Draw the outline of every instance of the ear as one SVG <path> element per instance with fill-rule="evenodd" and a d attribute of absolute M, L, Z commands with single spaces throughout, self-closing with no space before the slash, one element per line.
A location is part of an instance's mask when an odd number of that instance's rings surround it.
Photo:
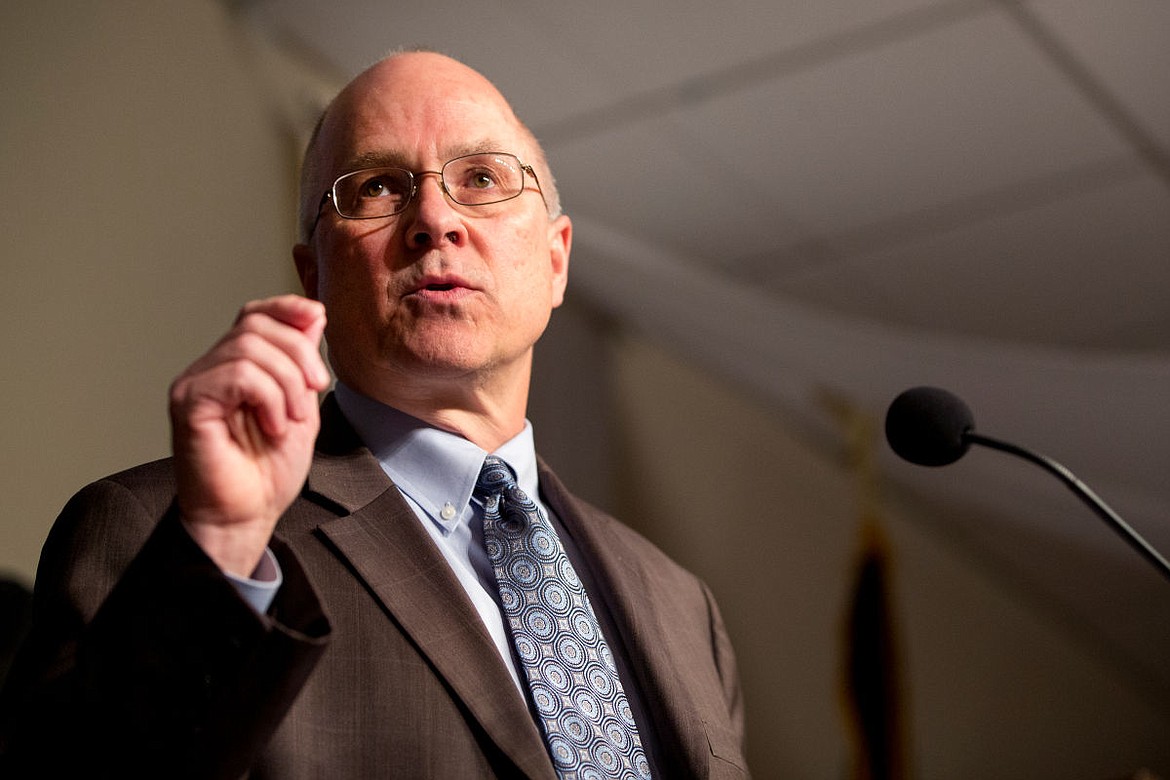
<path fill-rule="evenodd" d="M 568 279 L 568 270 L 572 236 L 572 224 L 570 218 L 566 215 L 561 215 L 549 223 L 549 246 L 551 269 L 552 303 L 554 308 L 560 306 L 563 301 Z"/>
<path fill-rule="evenodd" d="M 306 297 L 315 300 L 319 300 L 318 291 L 318 275 L 317 262 L 314 250 L 309 245 L 298 243 L 293 248 L 294 263 Z"/>

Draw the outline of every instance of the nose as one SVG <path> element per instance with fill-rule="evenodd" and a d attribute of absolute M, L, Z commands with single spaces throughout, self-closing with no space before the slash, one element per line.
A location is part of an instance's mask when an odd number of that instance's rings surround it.
<path fill-rule="evenodd" d="M 416 189 L 413 202 L 408 209 L 405 230 L 407 245 L 412 248 L 423 249 L 441 246 L 447 243 L 459 246 L 466 241 L 466 233 L 461 214 L 456 210 L 444 191 L 440 173 L 436 171 L 416 172 Z"/>

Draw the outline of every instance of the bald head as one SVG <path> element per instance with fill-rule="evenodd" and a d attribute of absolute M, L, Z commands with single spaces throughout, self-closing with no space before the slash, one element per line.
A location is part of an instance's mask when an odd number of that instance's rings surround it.
<path fill-rule="evenodd" d="M 301 174 L 298 223 L 302 242 L 307 239 L 322 197 L 337 176 L 361 166 L 380 164 L 363 145 L 364 139 L 378 135 L 381 120 L 409 113 L 414 121 L 403 125 L 415 136 L 401 138 L 402 145 L 427 145 L 426 131 L 466 112 L 489 113 L 518 140 L 519 148 L 475 149 L 487 139 L 466 139 L 467 148 L 460 151 L 511 151 L 536 168 L 551 218 L 559 217 L 560 207 L 555 182 L 538 141 L 519 119 L 498 89 L 483 75 L 456 60 L 436 52 L 418 51 L 389 55 L 358 75 L 333 99 L 321 117 L 306 150 Z M 436 149 L 437 153 L 453 156 L 448 150 Z"/>

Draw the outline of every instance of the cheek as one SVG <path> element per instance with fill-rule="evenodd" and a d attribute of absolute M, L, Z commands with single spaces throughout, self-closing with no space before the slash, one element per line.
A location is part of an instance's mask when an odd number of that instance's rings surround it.
<path fill-rule="evenodd" d="M 384 263 L 385 251 L 384 241 L 379 241 L 380 233 L 355 236 L 345 235 L 326 247 L 328 260 L 322 264 L 320 284 L 324 291 L 330 291 L 335 304 L 348 297 L 369 298 L 374 292 L 384 290 L 388 273 Z"/>
<path fill-rule="evenodd" d="M 504 250 L 502 264 L 499 268 L 499 273 L 506 276 L 505 280 L 510 293 L 527 297 L 533 305 L 542 301 L 549 288 L 549 278 L 551 273 L 548 248 L 544 233 L 540 230 L 534 229 L 530 220 L 516 223 L 508 234 L 511 238 Z"/>
<path fill-rule="evenodd" d="M 387 299 L 388 271 L 360 242 L 351 242 L 343 251 L 336 251 L 320 266 L 318 284 L 319 299 L 326 307 L 330 323 L 337 322 L 336 332 L 357 333 L 384 318 Z"/>

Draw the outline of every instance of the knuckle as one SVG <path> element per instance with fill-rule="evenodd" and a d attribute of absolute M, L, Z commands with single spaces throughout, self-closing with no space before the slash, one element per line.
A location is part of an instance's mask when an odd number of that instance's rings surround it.
<path fill-rule="evenodd" d="M 254 376 L 253 365 L 251 362 L 241 357 L 235 357 L 222 364 L 221 369 L 225 380 L 230 384 L 234 386 L 238 386 L 246 384 L 252 381 Z"/>
<path fill-rule="evenodd" d="M 244 330 L 236 335 L 234 342 L 237 349 L 241 352 L 247 354 L 253 353 L 262 347 L 267 340 L 253 330 Z"/>
<path fill-rule="evenodd" d="M 187 381 L 185 375 L 173 381 L 168 390 L 168 394 L 169 402 L 172 408 L 181 406 L 184 402 L 187 396 Z"/>
<path fill-rule="evenodd" d="M 245 308 L 240 311 L 235 321 L 234 330 L 237 332 L 249 332 L 255 329 L 259 320 L 264 315 L 257 311 Z"/>

